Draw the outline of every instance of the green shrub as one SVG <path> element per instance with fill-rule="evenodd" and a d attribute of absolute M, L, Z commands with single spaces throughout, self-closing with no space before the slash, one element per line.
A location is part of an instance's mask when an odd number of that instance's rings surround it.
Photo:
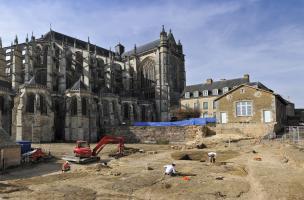
<path fill-rule="evenodd" d="M 156 139 L 156 144 L 161 144 L 162 145 L 169 144 L 169 140 L 163 139 L 158 139 L 157 141 Z"/>

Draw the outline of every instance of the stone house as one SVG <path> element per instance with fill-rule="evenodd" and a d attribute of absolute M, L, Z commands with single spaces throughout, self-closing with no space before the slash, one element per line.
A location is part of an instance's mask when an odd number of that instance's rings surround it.
<path fill-rule="evenodd" d="M 223 79 L 219 81 L 214 81 L 211 79 L 207 79 L 206 83 L 202 84 L 192 85 L 186 86 L 184 90 L 180 99 L 180 108 L 185 109 L 189 109 L 199 110 L 201 114 L 201 117 L 215 117 L 217 109 L 215 103 L 214 105 L 214 100 L 220 96 L 228 92 L 234 88 L 240 85 L 245 83 L 249 83 L 249 75 L 245 74 L 242 78 L 231 79 L 227 80 Z"/>
<path fill-rule="evenodd" d="M 257 82 L 255 83 L 243 84 L 215 99 L 217 110 L 216 114 L 217 120 L 217 133 L 239 133 L 250 136 L 257 137 L 263 136 L 267 134 L 280 131 L 286 123 L 287 117 L 286 107 L 288 103 L 280 95 L 276 94 L 261 83 Z"/>
<path fill-rule="evenodd" d="M 12 166 L 16 166 L 20 164 L 21 160 L 21 150 L 20 145 L 19 145 L 14 142 L 3 128 L 0 128 L 0 171 Z"/>

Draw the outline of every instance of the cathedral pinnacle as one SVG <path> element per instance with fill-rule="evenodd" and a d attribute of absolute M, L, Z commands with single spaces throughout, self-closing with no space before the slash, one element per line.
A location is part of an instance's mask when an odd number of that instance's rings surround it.
<path fill-rule="evenodd" d="M 16 45 L 18 45 L 18 39 L 17 34 L 14 41 L 15 46 Z"/>
<path fill-rule="evenodd" d="M 162 25 L 162 30 L 160 34 L 160 36 L 165 36 L 166 38 L 167 34 L 168 33 L 166 33 L 164 25 Z"/>
<path fill-rule="evenodd" d="M 90 51 L 90 37 L 88 37 L 87 48 L 88 51 Z"/>
<path fill-rule="evenodd" d="M 35 38 L 33 32 L 32 30 L 31 41 L 35 41 Z"/>

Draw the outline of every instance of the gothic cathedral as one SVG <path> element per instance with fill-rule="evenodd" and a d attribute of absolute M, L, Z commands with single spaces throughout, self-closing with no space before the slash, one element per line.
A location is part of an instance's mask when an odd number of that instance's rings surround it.
<path fill-rule="evenodd" d="M 176 42 L 170 29 L 168 34 L 163 27 L 159 39 L 140 46 L 136 46 L 130 51 L 125 52 L 124 46 L 120 43 L 115 47 L 115 51 L 108 50 L 90 43 L 89 38 L 87 42 L 51 30 L 37 39 L 32 35 L 30 40 L 27 36 L 25 43 L 18 43 L 18 38 L 8 47 L 3 47 L 0 38 L 0 125 L 16 140 L 29 140 L 33 142 L 70 141 L 80 140 L 97 141 L 103 132 L 103 128 L 109 126 L 129 125 L 136 121 L 169 121 L 171 117 L 171 111 L 177 108 L 179 103 L 179 98 L 185 87 L 185 67 L 183 49 L 180 41 Z"/>

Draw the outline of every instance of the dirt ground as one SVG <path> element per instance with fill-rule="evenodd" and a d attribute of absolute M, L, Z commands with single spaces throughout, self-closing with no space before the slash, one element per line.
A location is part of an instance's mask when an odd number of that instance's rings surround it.
<path fill-rule="evenodd" d="M 304 150 L 288 144 L 272 141 L 240 140 L 229 145 L 225 142 L 221 141 L 203 149 L 186 149 L 176 150 L 170 145 L 136 144 L 129 144 L 125 146 L 144 150 L 118 159 L 111 158 L 107 155 L 116 149 L 116 145 L 110 145 L 100 152 L 102 160 L 109 159 L 108 166 L 97 163 L 83 165 L 73 164 L 70 172 L 61 173 L 62 155 L 71 154 L 74 144 L 66 144 L 62 143 L 37 145 L 52 153 L 56 157 L 52 161 L 20 167 L 9 170 L 4 174 L 0 175 L 0 199 L 124 199 L 234 199 L 304 199 Z M 175 162 L 176 168 L 180 175 L 174 177 L 164 176 L 164 165 Z M 215 164 L 210 164 L 207 159 L 208 151 L 215 151 L 218 155 Z"/>

